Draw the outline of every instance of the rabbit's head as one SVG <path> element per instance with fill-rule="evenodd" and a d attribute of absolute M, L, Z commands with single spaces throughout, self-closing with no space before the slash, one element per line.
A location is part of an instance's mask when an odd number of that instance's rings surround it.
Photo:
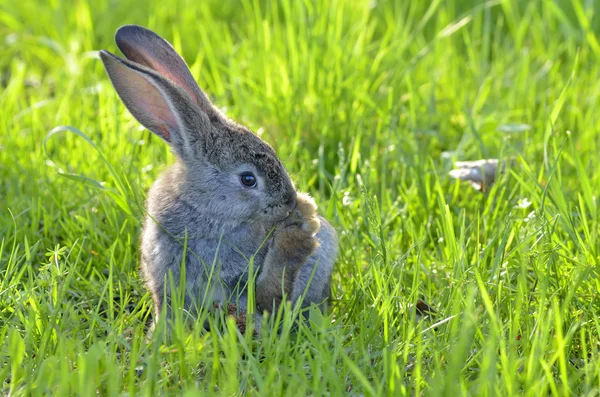
<path fill-rule="evenodd" d="M 100 56 L 112 83 L 121 99 L 132 115 L 144 126 L 170 144 L 177 158 L 183 175 L 171 182 L 170 188 L 186 196 L 188 203 L 199 207 L 207 213 L 220 217 L 230 217 L 239 221 L 261 220 L 275 222 L 287 216 L 296 204 L 296 192 L 287 172 L 271 147 L 248 129 L 230 120 L 219 111 L 197 85 L 186 64 L 169 43 L 148 29 L 134 25 L 120 27 L 115 36 L 116 43 L 127 59 L 120 58 L 104 50 L 100 51 Z"/>

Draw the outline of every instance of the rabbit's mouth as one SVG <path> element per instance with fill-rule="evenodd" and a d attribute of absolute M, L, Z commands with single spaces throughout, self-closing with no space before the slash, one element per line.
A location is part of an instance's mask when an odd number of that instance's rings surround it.
<path fill-rule="evenodd" d="M 292 214 L 294 210 L 293 209 L 291 210 L 287 210 L 282 212 L 277 216 L 275 216 L 277 222 L 282 221 L 288 218 Z"/>
<path fill-rule="evenodd" d="M 289 206 L 287 211 L 285 211 L 285 215 L 283 219 L 285 219 L 289 217 L 292 213 L 297 210 L 298 206 L 298 204 L 297 200 L 294 200 L 293 204 L 294 205 L 290 207 Z"/>
<path fill-rule="evenodd" d="M 294 209 L 277 206 L 272 206 L 262 211 L 264 217 L 271 221 L 275 222 L 279 222 L 285 219 L 290 216 Z"/>
<path fill-rule="evenodd" d="M 281 221 L 287 218 L 294 212 L 297 207 L 297 201 L 294 196 L 293 201 L 289 200 L 284 203 L 279 202 L 270 204 L 262 213 L 271 219 L 270 220 L 277 222 Z"/>

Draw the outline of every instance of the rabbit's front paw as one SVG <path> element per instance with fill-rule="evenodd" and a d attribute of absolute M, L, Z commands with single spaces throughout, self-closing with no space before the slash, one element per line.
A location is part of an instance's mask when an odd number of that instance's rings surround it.
<path fill-rule="evenodd" d="M 298 193 L 297 198 L 297 207 L 295 213 L 291 215 L 299 220 L 302 224 L 302 228 L 313 235 L 317 233 L 320 227 L 320 223 L 319 219 L 317 215 L 317 207 L 315 202 L 312 197 L 305 193 Z"/>
<path fill-rule="evenodd" d="M 274 245 L 283 255 L 286 259 L 287 264 L 295 266 L 299 266 L 304 263 L 309 256 L 312 255 L 318 246 L 318 242 L 315 236 L 320 227 L 320 222 L 316 211 L 317 207 L 313 199 L 308 194 L 299 193 L 297 199 L 297 208 L 280 225 L 274 236 Z"/>
<path fill-rule="evenodd" d="M 290 224 L 279 230 L 274 237 L 274 246 L 279 252 L 282 258 L 282 265 L 287 265 L 296 268 L 302 265 L 310 255 L 312 255 L 318 246 L 318 242 L 312 232 L 304 229 L 304 224 Z"/>

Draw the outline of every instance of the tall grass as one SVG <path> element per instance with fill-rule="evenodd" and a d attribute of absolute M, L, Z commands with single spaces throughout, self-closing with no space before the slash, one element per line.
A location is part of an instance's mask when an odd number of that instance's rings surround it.
<path fill-rule="evenodd" d="M 12 395 L 192 394 L 196 391 L 222 395 L 600 395 L 600 249 L 598 208 L 600 137 L 600 20 L 593 0 L 406 1 L 153 1 L 0 1 L 0 391 Z M 233 118 L 250 126 L 273 144 L 300 189 L 311 192 L 340 234 L 341 249 L 332 285 L 333 303 L 328 314 L 311 313 L 311 322 L 290 333 L 293 307 L 281 312 L 282 334 L 265 330 L 257 337 L 239 332 L 231 320 L 213 317 L 214 331 L 178 329 L 172 341 L 144 337 L 152 303 L 139 278 L 137 247 L 146 189 L 173 157 L 166 146 L 132 119 L 114 92 L 94 51 L 104 48 L 117 52 L 112 38 L 118 25 L 140 23 L 168 38 L 185 57 L 201 87 Z M 482 194 L 447 177 L 453 159 L 516 158 L 488 193 Z M 433 317 L 418 322 L 412 306 L 421 298 L 438 311 Z"/>

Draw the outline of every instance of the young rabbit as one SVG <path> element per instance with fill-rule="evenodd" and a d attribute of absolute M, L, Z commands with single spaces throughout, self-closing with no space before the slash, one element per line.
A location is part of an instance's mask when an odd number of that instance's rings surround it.
<path fill-rule="evenodd" d="M 325 303 L 329 296 L 331 276 L 337 251 L 337 235 L 331 225 L 317 214 L 314 200 L 306 194 L 296 192 L 288 174 L 272 148 L 247 128 L 230 120 L 215 107 L 194 80 L 186 64 L 169 43 L 148 29 L 133 24 L 118 28 L 115 38 L 117 45 L 127 59 L 122 59 L 105 50 L 100 51 L 100 57 L 111 81 L 123 103 L 139 122 L 170 145 L 176 157 L 175 163 L 163 173 L 150 189 L 147 202 L 147 212 L 141 240 L 141 266 L 146 284 L 152 294 L 157 316 L 164 304 L 169 312 L 182 309 L 193 315 L 199 307 L 212 308 L 215 303 L 235 302 L 239 310 L 246 311 L 248 270 L 251 256 L 256 273 L 255 294 L 258 312 L 276 310 L 284 296 L 293 301 L 304 295 L 303 306 Z M 170 307 L 171 280 L 179 287 L 185 288 L 184 308 Z M 187 285 L 178 286 L 183 265 Z"/>

